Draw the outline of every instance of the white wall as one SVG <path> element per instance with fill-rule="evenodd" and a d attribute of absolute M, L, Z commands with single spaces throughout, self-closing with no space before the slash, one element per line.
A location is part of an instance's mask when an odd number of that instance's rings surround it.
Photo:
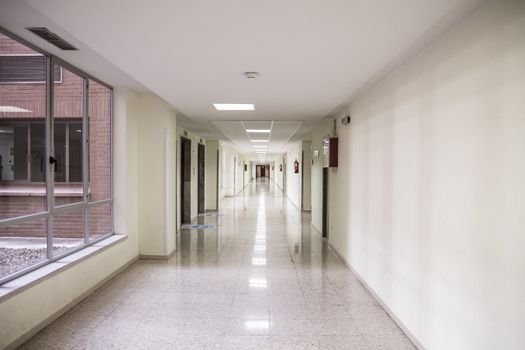
<path fill-rule="evenodd" d="M 244 156 L 226 143 L 221 141 L 220 150 L 220 170 L 221 198 L 225 196 L 234 196 L 240 193 L 243 188 L 243 168 Z"/>
<path fill-rule="evenodd" d="M 256 162 L 255 160 L 251 160 L 250 164 L 251 166 L 251 172 L 250 177 L 252 181 L 256 179 Z"/>
<path fill-rule="evenodd" d="M 176 240 L 176 133 L 176 115 L 174 110 L 156 95 L 142 94 L 139 100 L 140 109 L 139 128 L 139 213 L 139 254 L 150 256 L 166 256 L 174 251 Z"/>
<path fill-rule="evenodd" d="M 114 136 L 113 140 L 114 204 L 114 220 L 116 233 L 127 234 L 127 239 L 63 271 L 59 272 L 11 297 L 0 303 L 0 349 L 19 343 L 47 324 L 41 322 L 49 322 L 67 307 L 72 305 L 93 288 L 124 266 L 135 259 L 138 254 L 138 139 L 139 95 L 125 89 L 114 89 Z"/>
<path fill-rule="evenodd" d="M 297 208 L 301 208 L 301 166 L 299 166 L 299 172 L 294 174 L 294 164 L 295 160 L 301 163 L 302 153 L 302 141 L 297 141 L 288 143 L 286 147 L 286 172 L 282 175 L 286 177 L 286 194 L 291 201 Z M 283 172 L 285 170 L 283 166 Z"/>
<path fill-rule="evenodd" d="M 282 184 L 284 171 L 280 171 L 280 167 L 283 163 L 282 158 L 283 160 L 282 155 L 271 155 L 266 158 L 267 162 L 270 164 L 270 170 L 271 174 L 270 178 L 282 191 Z M 271 168 L 273 165 L 274 169 L 272 171 Z"/>
<path fill-rule="evenodd" d="M 248 186 L 251 180 L 250 175 L 250 160 L 246 157 L 244 157 L 243 160 L 242 173 L 243 171 L 244 185 L 245 187 Z M 244 163 L 246 166 L 246 171 L 244 171 Z"/>
<path fill-rule="evenodd" d="M 113 94 L 113 186 L 114 204 L 113 208 L 115 233 L 127 235 L 130 243 L 128 259 L 138 256 L 138 233 L 139 225 L 138 221 L 139 197 L 137 189 L 139 185 L 138 171 L 139 167 L 139 131 L 139 95 L 129 89 L 115 88 Z"/>
<path fill-rule="evenodd" d="M 244 158 L 241 154 L 237 154 L 236 158 L 235 156 L 236 162 L 236 176 L 235 193 L 236 195 L 240 193 L 242 190 L 244 186 Z"/>
<path fill-rule="evenodd" d="M 302 142 L 302 147 L 303 157 L 301 166 L 302 176 L 302 205 L 301 209 L 305 211 L 311 210 L 311 178 L 312 156 L 312 150 L 311 152 L 312 145 L 311 141 L 307 140 Z"/>
<path fill-rule="evenodd" d="M 220 153 L 221 157 L 220 169 L 221 177 L 221 197 L 230 196 L 235 196 L 234 187 L 234 153 L 228 151 L 228 149 L 221 147 Z"/>
<path fill-rule="evenodd" d="M 331 173 L 331 206 L 333 229 L 330 233 L 330 243 L 349 263 L 417 340 L 427 349 L 523 349 L 525 342 L 525 201 L 525 1 L 492 1 L 487 3 L 420 55 L 357 99 L 348 109 L 352 118 L 351 126 L 342 127 L 339 122 L 339 168 Z M 319 208 L 315 204 L 319 178 L 315 168 L 311 176 L 318 184 L 312 186 L 314 216 L 317 224 Z"/>
<path fill-rule="evenodd" d="M 218 210 L 217 203 L 217 170 L 218 172 L 217 154 L 219 147 L 220 141 L 216 140 L 206 140 L 206 146 L 205 169 L 205 210 Z"/>

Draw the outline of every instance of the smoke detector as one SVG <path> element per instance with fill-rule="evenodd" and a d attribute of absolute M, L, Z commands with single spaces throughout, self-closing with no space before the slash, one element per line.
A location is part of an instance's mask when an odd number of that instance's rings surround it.
<path fill-rule="evenodd" d="M 257 72 L 244 72 L 243 75 L 248 79 L 256 79 L 259 75 L 259 73 Z"/>

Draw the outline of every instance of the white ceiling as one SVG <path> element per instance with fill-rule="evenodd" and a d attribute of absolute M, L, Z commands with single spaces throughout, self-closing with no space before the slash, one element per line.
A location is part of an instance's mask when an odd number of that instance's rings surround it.
<path fill-rule="evenodd" d="M 159 95 L 188 117 L 184 119 L 184 125 L 206 137 L 220 136 L 221 132 L 210 121 L 243 120 L 305 121 L 303 128 L 331 113 L 369 83 L 376 80 L 415 53 L 479 4 L 481 0 L 247 0 L 166 0 L 162 1 L 118 0 L 24 0 L 0 0 L 4 11 L 0 11 L 0 23 L 14 32 L 46 48 L 50 47 L 23 29 L 27 26 L 46 25 L 82 50 L 73 54 L 59 51 L 58 55 L 90 72 L 100 74 L 101 79 L 125 85 L 143 86 Z M 211 103 L 255 103 L 255 112 L 218 112 Z M 245 71 L 260 71 L 259 79 L 249 80 L 241 75 Z"/>
<path fill-rule="evenodd" d="M 212 124 L 218 128 L 231 142 L 237 150 L 253 158 L 257 158 L 263 162 L 267 156 L 283 153 L 287 142 L 294 134 L 303 123 L 299 121 L 212 121 Z M 245 131 L 252 129 L 264 129 L 272 131 L 269 133 L 253 133 Z M 267 140 L 268 142 L 261 143 L 257 142 L 251 142 L 254 140 Z M 266 154 L 255 154 L 257 150 L 262 151 L 266 151 Z"/>

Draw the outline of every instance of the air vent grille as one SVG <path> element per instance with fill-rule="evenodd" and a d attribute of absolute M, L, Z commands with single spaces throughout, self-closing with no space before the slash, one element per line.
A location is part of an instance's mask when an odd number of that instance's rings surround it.
<path fill-rule="evenodd" d="M 45 27 L 29 27 L 25 29 L 27 29 L 38 36 L 56 46 L 63 50 L 78 50 L 78 49 L 66 41 L 61 38 L 57 35 L 51 32 Z"/>

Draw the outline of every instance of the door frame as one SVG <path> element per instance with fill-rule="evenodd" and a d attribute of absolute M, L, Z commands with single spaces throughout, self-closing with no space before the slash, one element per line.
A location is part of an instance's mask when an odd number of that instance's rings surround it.
<path fill-rule="evenodd" d="M 197 166 L 197 193 L 198 213 L 205 213 L 205 147 L 202 143 L 198 143 Z"/>
<path fill-rule="evenodd" d="M 322 169 L 322 227 L 321 229 L 322 233 L 322 237 L 328 238 L 329 232 L 329 192 L 329 172 L 330 168 L 324 166 Z"/>
<path fill-rule="evenodd" d="M 181 135 L 180 140 L 180 144 L 181 148 L 180 153 L 181 154 L 180 159 L 180 218 L 181 224 L 191 223 L 191 150 L 191 139 L 190 139 Z M 185 165 L 185 154 L 189 159 L 189 163 Z M 186 189 L 185 187 L 185 183 L 190 182 Z M 185 199 L 187 195 L 187 205 L 185 205 Z"/>

